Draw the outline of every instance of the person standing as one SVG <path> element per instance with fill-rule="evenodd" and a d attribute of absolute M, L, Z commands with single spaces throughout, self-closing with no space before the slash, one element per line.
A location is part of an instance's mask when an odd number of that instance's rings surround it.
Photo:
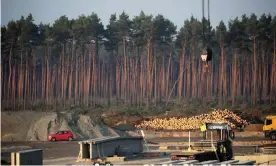
<path fill-rule="evenodd" d="M 206 140 L 206 132 L 207 128 L 206 130 L 206 124 L 203 124 L 201 127 L 201 131 L 203 135 L 203 139 Z"/>
<path fill-rule="evenodd" d="M 220 146 L 220 160 L 222 161 L 226 161 L 227 160 L 226 155 L 226 148 L 222 143 Z"/>

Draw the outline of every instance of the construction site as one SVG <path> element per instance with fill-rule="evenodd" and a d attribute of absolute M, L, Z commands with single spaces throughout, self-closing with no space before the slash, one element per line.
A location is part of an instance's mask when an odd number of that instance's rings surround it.
<path fill-rule="evenodd" d="M 188 117 L 185 119 L 178 118 L 170 119 L 158 119 L 142 121 L 138 124 L 136 129 L 131 131 L 124 131 L 111 127 L 100 128 L 98 132 L 104 134 L 92 136 L 92 140 L 78 137 L 72 141 L 47 142 L 38 140 L 34 141 L 4 141 L 2 136 L 1 158 L 2 164 L 19 165 L 29 165 L 33 164 L 38 165 L 70 164 L 75 165 L 87 165 L 96 164 L 131 165 L 203 165 L 209 164 L 216 165 L 274 165 L 276 162 L 276 141 L 269 138 L 265 138 L 262 124 L 251 124 L 239 116 L 228 110 L 214 110 L 208 114 L 203 114 L 198 116 Z M 222 158 L 219 150 L 222 144 L 225 146 L 227 153 L 226 158 Z M 200 130 L 200 124 L 206 124 L 206 136 L 204 139 Z M 172 129 L 174 124 L 182 124 L 177 126 L 182 126 L 183 130 L 168 130 L 168 127 Z M 78 131 L 74 130 L 72 125 L 70 129 L 76 135 L 81 135 Z M 193 123 L 193 125 L 186 125 L 184 123 L 189 123 Z M 241 123 L 245 126 L 239 129 Z M 107 130 L 105 136 L 103 129 Z M 162 121 L 167 125 L 162 125 L 162 122 L 157 121 Z M 62 127 L 56 126 L 62 130 Z M 185 126 L 190 128 L 188 129 L 184 128 Z M 232 120 L 228 119 L 232 116 Z"/>
<path fill-rule="evenodd" d="M 276 28 L 275 1 L 267 1 L 263 3 L 248 1 L 212 1 L 208 0 L 163 2 L 157 1 L 124 1 L 120 0 L 105 2 L 95 1 L 64 1 L 40 2 L 36 0 L 20 1 L 2 0 L 6 23 L 1 28 L 1 165 L 19 166 L 24 165 L 131 165 L 152 166 L 156 165 L 169 166 L 177 165 L 187 166 L 200 165 L 205 166 L 258 165 L 263 166 L 276 165 Z M 45 23 L 42 16 L 52 21 Z M 35 21 L 34 17 L 41 15 L 39 19 Z M 238 10 L 244 15 L 237 16 Z M 11 11 L 18 14 L 12 16 Z"/>

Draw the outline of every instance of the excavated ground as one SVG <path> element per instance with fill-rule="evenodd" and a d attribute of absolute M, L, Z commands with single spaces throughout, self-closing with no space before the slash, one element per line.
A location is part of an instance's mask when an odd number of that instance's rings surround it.
<path fill-rule="evenodd" d="M 53 164 L 60 163 L 56 160 L 65 160 L 65 162 L 60 162 L 61 165 L 66 163 L 66 158 L 76 159 L 79 152 L 79 146 L 76 141 L 68 142 L 47 142 L 46 140 L 48 135 L 59 130 L 67 129 L 72 130 L 76 140 L 95 138 L 107 136 L 126 135 L 142 135 L 138 132 L 125 132 L 125 130 L 129 130 L 129 121 L 131 121 L 133 127 L 137 123 L 141 122 L 140 118 L 123 117 L 125 121 L 120 121 L 120 125 L 126 128 L 121 130 L 112 127 L 112 128 L 105 124 L 100 120 L 101 116 L 94 116 L 94 112 L 86 114 L 79 111 L 49 112 L 22 111 L 14 112 L 9 112 L 5 111 L 1 113 L 1 155 L 2 159 L 10 160 L 10 152 L 19 151 L 19 150 L 36 148 L 43 149 L 43 156 L 46 163 L 44 164 Z M 245 132 L 239 133 L 236 134 L 236 145 L 243 144 L 259 144 L 257 145 L 267 144 L 267 146 L 275 146 L 276 143 L 264 138 L 263 137 L 261 124 L 254 124 L 247 127 Z M 158 144 L 181 142 L 188 141 L 188 132 L 162 132 L 144 131 L 148 142 Z M 201 140 L 200 132 L 194 132 L 191 137 L 195 140 Z M 117 125 L 120 118 L 117 116 L 109 117 L 109 119 L 116 117 Z M 240 151 L 238 148 L 234 151 Z"/>
<path fill-rule="evenodd" d="M 113 129 L 102 123 L 94 117 L 77 112 L 45 112 L 23 111 L 21 112 L 1 112 L 1 141 L 47 141 L 47 137 L 49 134 L 57 132 L 59 130 L 71 130 L 73 133 L 76 140 L 78 140 L 108 136 L 115 136 L 124 135 L 124 133 Z"/>

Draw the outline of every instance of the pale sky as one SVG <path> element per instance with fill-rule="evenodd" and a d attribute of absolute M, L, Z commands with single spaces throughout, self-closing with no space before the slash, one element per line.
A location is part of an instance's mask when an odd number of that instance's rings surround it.
<path fill-rule="evenodd" d="M 15 19 L 15 20 L 20 19 L 21 15 L 26 16 L 30 13 L 32 13 L 36 23 L 53 23 L 58 18 L 64 14 L 70 18 L 76 18 L 82 14 L 87 15 L 93 12 L 97 13 L 104 25 L 107 25 L 111 14 L 115 13 L 119 14 L 124 11 L 132 17 L 139 14 L 142 9 L 147 14 L 152 14 L 155 16 L 158 14 L 162 14 L 167 18 L 177 25 L 178 29 L 183 25 L 185 19 L 190 18 L 192 15 L 197 18 L 201 19 L 202 15 L 202 11 L 201 0 L 1 0 L 1 25 L 7 25 L 8 21 Z M 249 15 L 254 12 L 258 16 L 264 13 L 268 14 L 269 13 L 274 16 L 276 15 L 276 0 L 210 0 L 210 11 L 211 25 L 216 26 L 222 19 L 227 24 L 230 19 L 233 19 L 238 16 L 239 17 L 243 14 Z M 207 0 L 206 1 L 205 15 L 207 18 Z"/>

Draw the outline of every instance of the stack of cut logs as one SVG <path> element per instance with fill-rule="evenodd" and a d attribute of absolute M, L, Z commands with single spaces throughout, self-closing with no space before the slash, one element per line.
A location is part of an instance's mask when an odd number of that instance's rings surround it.
<path fill-rule="evenodd" d="M 242 119 L 231 111 L 229 110 L 218 110 L 214 109 L 211 113 L 198 115 L 198 116 L 178 118 L 173 117 L 173 118 L 166 119 L 162 119 L 158 118 L 147 121 L 144 121 L 140 124 L 135 126 L 139 129 L 156 130 L 186 130 L 199 129 L 201 125 L 205 124 L 206 123 L 228 123 L 231 127 L 235 127 L 235 124 L 227 120 L 230 118 L 238 123 L 249 124 L 244 120 Z"/>

